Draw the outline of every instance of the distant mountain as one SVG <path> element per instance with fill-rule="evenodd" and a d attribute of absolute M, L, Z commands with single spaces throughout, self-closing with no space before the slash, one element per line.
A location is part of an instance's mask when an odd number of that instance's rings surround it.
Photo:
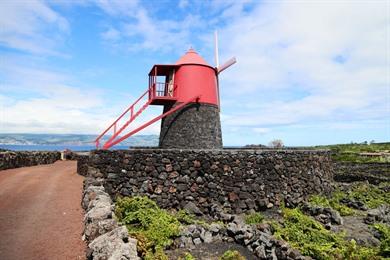
<path fill-rule="evenodd" d="M 95 135 L 71 134 L 0 134 L 0 144 L 7 145 L 94 145 L 94 141 L 97 136 Z M 123 141 L 120 145 L 137 146 L 158 146 L 158 135 L 138 135 L 129 138 Z"/>

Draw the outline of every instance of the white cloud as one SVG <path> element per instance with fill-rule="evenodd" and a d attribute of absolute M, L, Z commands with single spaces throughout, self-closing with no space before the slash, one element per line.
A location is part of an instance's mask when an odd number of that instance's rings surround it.
<path fill-rule="evenodd" d="M 83 90 L 68 83 L 71 78 L 67 75 L 62 74 L 58 72 L 35 68 L 24 67 L 22 64 L 14 64 L 11 60 L 7 60 L 6 67 L 2 65 L 0 67 L 7 75 L 2 82 L 0 86 L 0 93 L 2 93 L 0 100 L 1 113 L 0 128 L 0 132 L 61 133 L 86 133 L 96 132 L 96 128 L 101 124 L 97 115 L 92 112 L 94 109 L 98 110 L 103 103 L 100 93 L 96 94 L 90 89 Z"/>
<path fill-rule="evenodd" d="M 109 29 L 101 34 L 101 37 L 106 41 L 118 41 L 121 37 L 121 32 L 113 28 L 109 28 Z"/>
<path fill-rule="evenodd" d="M 264 134 L 268 133 L 272 130 L 268 128 L 262 128 L 256 127 L 254 128 L 253 129 L 253 130 L 255 133 Z"/>
<path fill-rule="evenodd" d="M 189 3 L 189 0 L 180 0 L 178 5 L 179 7 L 179 8 L 183 9 L 187 7 L 188 7 Z"/>
<path fill-rule="evenodd" d="M 229 107 L 221 107 L 229 117 L 223 123 L 228 126 L 242 126 L 265 127 L 269 125 L 283 125 L 308 122 L 377 119 L 387 120 L 389 112 L 389 54 L 389 41 L 388 34 L 390 19 L 386 8 L 389 8 L 389 2 L 333 2 L 314 1 L 312 2 L 275 2 L 259 6 L 245 17 L 236 17 L 220 32 L 221 46 L 221 53 L 237 56 L 238 63 L 221 76 L 221 93 Z M 289 99 L 270 95 L 270 93 L 285 93 L 305 93 Z M 241 109 L 252 103 L 248 109 Z M 239 101 L 234 104 L 234 99 Z"/>
<path fill-rule="evenodd" d="M 81 133 L 96 134 L 104 130 L 129 105 L 128 100 L 134 100 L 134 97 L 129 97 L 127 93 L 121 94 L 121 100 L 103 98 L 114 94 L 102 88 L 83 86 L 78 85 L 77 80 L 68 74 L 46 68 L 32 67 L 22 64 L 12 56 L 8 56 L 4 63 L 0 63 L 0 71 L 4 73 L 0 86 L 0 132 L 5 133 Z M 160 114 L 160 109 L 148 109 L 142 116 L 132 123 L 125 133 Z M 160 125 L 157 123 L 144 130 L 142 134 L 158 134 Z M 24 61 L 27 65 L 29 60 L 25 57 Z"/>
<path fill-rule="evenodd" d="M 94 3 L 108 14 L 112 16 L 118 16 L 131 17 L 135 16 L 139 7 L 139 1 L 137 0 L 99 0 L 95 1 L 90 1 Z"/>
<path fill-rule="evenodd" d="M 109 40 L 109 44 L 116 49 L 126 50 L 131 52 L 149 50 L 147 51 L 172 52 L 178 51 L 181 53 L 187 49 L 191 44 L 191 38 L 194 37 L 191 30 L 207 27 L 208 21 L 202 19 L 201 15 L 187 14 L 181 21 L 174 17 L 165 19 L 161 19 L 152 15 L 149 9 L 137 1 L 98 1 L 96 5 L 109 15 L 115 18 L 117 24 L 115 29 L 113 23 L 109 29 L 102 33 L 102 39 L 105 41 Z M 198 37 L 202 37 L 201 33 Z"/>
<path fill-rule="evenodd" d="M 61 38 L 63 34 L 67 34 L 69 31 L 69 25 L 66 19 L 52 9 L 45 2 L 37 0 L 23 1 L 13 1 L 9 0 L 0 2 L 0 45 L 7 47 L 32 53 L 63 56 L 57 50 L 58 42 Z"/>

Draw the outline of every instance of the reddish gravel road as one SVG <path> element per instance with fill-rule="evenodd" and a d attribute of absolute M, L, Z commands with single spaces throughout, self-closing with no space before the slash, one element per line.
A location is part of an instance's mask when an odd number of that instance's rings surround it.
<path fill-rule="evenodd" d="M 81 201 L 82 185 L 83 178 L 76 173 L 76 161 L 59 161 L 54 164 L 20 168 L 0 171 L 0 260 L 38 259 L 42 260 L 67 259 L 71 260 L 80 259 L 85 259 L 85 245 L 81 238 L 83 227 L 83 211 L 80 205 Z"/>

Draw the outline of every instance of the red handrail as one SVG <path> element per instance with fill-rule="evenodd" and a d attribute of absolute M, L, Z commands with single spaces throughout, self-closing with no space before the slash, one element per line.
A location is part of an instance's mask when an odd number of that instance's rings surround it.
<path fill-rule="evenodd" d="M 117 133 L 116 128 L 117 128 L 116 124 L 119 120 L 123 118 L 123 116 L 129 112 L 130 110 L 130 118 L 129 122 L 133 118 L 134 114 L 134 108 L 137 103 L 143 98 L 144 98 L 146 94 L 150 92 L 150 91 L 148 88 L 141 96 L 116 119 L 112 124 L 95 139 L 96 148 L 98 149 L 99 148 L 100 140 L 113 126 L 114 128 L 114 135 L 118 134 Z"/>
<path fill-rule="evenodd" d="M 194 97 L 188 100 L 173 108 L 159 116 L 158 116 L 155 118 L 146 123 L 120 138 L 114 141 L 108 141 L 104 144 L 103 149 L 108 149 L 113 146 L 117 144 L 126 139 L 132 135 L 138 132 L 157 121 L 170 114 L 171 114 L 179 109 L 180 109 L 186 105 L 191 102 L 199 99 L 201 97 L 199 96 L 194 96 Z"/>
<path fill-rule="evenodd" d="M 152 103 L 154 99 L 159 98 L 165 98 L 174 99 L 175 94 L 176 85 L 171 85 L 168 83 L 160 83 L 154 82 L 145 92 L 112 123 L 109 127 L 98 136 L 95 140 L 96 149 L 98 149 L 100 145 L 100 142 L 104 135 L 111 129 L 113 129 L 113 134 L 104 144 L 102 148 L 107 149 L 120 142 L 158 120 L 171 113 L 172 113 L 184 105 L 199 97 L 195 97 L 184 103 L 174 108 L 150 121 L 126 135 L 115 140 L 126 127 L 132 122 Z M 129 119 L 118 129 L 118 121 L 122 119 L 129 111 L 130 113 Z M 142 107 L 135 111 L 135 107 L 148 93 L 148 100 L 144 103 Z M 168 88 L 172 86 L 172 90 Z"/>

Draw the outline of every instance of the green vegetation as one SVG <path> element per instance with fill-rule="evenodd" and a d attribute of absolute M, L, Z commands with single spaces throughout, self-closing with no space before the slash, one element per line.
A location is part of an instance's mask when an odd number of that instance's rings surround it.
<path fill-rule="evenodd" d="M 354 240 L 348 241 L 345 240 L 344 234 L 340 233 L 333 233 L 325 229 L 321 224 L 310 217 L 305 215 L 298 209 L 291 209 L 285 208 L 283 210 L 284 220 L 283 224 L 273 225 L 275 229 L 275 235 L 278 239 L 282 239 L 290 243 L 295 248 L 299 250 L 302 254 L 310 256 L 316 259 L 381 259 L 377 255 L 378 251 L 377 249 L 358 246 Z"/>
<path fill-rule="evenodd" d="M 381 243 L 380 246 L 379 253 L 381 256 L 390 258 L 390 226 L 385 224 L 379 223 L 375 224 L 372 226 L 379 232 L 381 236 L 380 239 Z"/>
<path fill-rule="evenodd" d="M 196 260 L 196 258 L 191 255 L 191 254 L 187 252 L 184 254 L 184 258 L 182 257 L 178 257 L 178 260 Z"/>
<path fill-rule="evenodd" d="M 190 253 L 186 253 L 184 259 L 185 260 L 195 260 L 195 259 Z"/>
<path fill-rule="evenodd" d="M 175 215 L 179 222 L 187 225 L 192 224 L 194 224 L 196 221 L 193 215 L 189 214 L 187 211 L 183 210 L 179 210 Z"/>
<path fill-rule="evenodd" d="M 346 194 L 341 192 L 337 192 L 333 193 L 331 198 L 329 198 L 329 199 L 324 196 L 318 195 L 314 195 L 309 198 L 309 203 L 310 203 L 315 206 L 324 207 L 328 207 L 332 208 L 336 210 L 340 213 L 341 216 L 345 216 L 352 215 L 356 212 L 354 210 L 343 204 L 339 201 L 342 199 L 346 196 Z"/>
<path fill-rule="evenodd" d="M 373 248 L 358 246 L 354 240 L 347 241 L 343 233 L 334 233 L 326 229 L 318 222 L 311 217 L 305 215 L 298 209 L 290 209 L 281 207 L 284 219 L 281 224 L 275 221 L 270 223 L 276 238 L 285 240 L 293 247 L 299 250 L 302 254 L 310 256 L 316 259 L 381 259 L 381 257 L 390 257 L 390 229 L 388 225 L 382 224 L 374 224 L 373 228 L 381 235 L 381 243 L 379 247 Z M 181 223 L 186 224 L 201 224 L 208 225 L 182 209 L 173 215 L 164 210 L 159 208 L 155 202 L 146 197 L 135 196 L 117 199 L 115 213 L 119 221 L 127 226 L 130 235 L 138 239 L 137 249 L 145 260 L 169 260 L 164 252 L 165 248 L 172 244 L 172 240 L 179 235 Z M 337 191 L 329 198 L 317 195 L 310 198 L 310 203 L 317 206 L 334 208 L 344 215 L 354 214 L 353 210 L 342 203 L 343 199 L 351 199 L 363 202 L 367 207 L 374 208 L 383 204 L 390 204 L 390 196 L 383 187 L 389 187 L 384 184 L 377 186 L 362 183 L 351 187 L 351 191 L 345 192 Z M 228 250 L 221 256 L 219 260 L 241 260 L 246 259 L 239 252 Z M 245 223 L 250 224 L 257 224 L 264 221 L 264 216 L 259 213 L 253 213 L 245 216 Z M 192 260 L 196 259 L 187 252 L 181 260 Z"/>
<path fill-rule="evenodd" d="M 363 202 L 367 207 L 371 208 L 375 208 L 383 204 L 390 204 L 390 193 L 387 192 L 380 188 L 380 187 L 368 184 L 361 183 L 354 186 L 351 191 L 347 193 L 347 198 Z"/>
<path fill-rule="evenodd" d="M 172 243 L 171 239 L 179 235 L 180 224 L 177 218 L 171 215 L 166 211 L 159 208 L 155 202 L 146 197 L 134 196 L 136 197 L 127 197 L 117 200 L 115 213 L 119 221 L 127 226 L 129 233 L 138 239 L 138 249 L 144 257 L 146 259 L 167 259 L 167 256 L 165 255 L 163 250 Z"/>
<path fill-rule="evenodd" d="M 381 156 L 369 157 L 361 155 L 360 155 L 357 153 L 343 152 L 339 152 L 341 153 L 334 154 L 333 153 L 332 158 L 337 161 L 345 162 L 360 163 L 386 163 L 390 162 L 388 158 L 386 157 Z"/>
<path fill-rule="evenodd" d="M 372 185 L 364 183 L 358 183 L 353 186 L 350 191 L 346 192 L 337 191 L 333 193 L 331 197 L 329 198 L 319 195 L 314 195 L 309 198 L 309 203 L 316 206 L 325 207 L 330 207 L 338 211 L 342 216 L 353 215 L 355 211 L 342 203 L 342 199 L 347 199 L 355 201 L 359 201 L 369 208 L 376 208 L 381 205 L 386 204 L 390 204 L 390 193 L 385 191 L 384 187 L 389 187 L 389 183 L 383 183 L 379 186 Z"/>
<path fill-rule="evenodd" d="M 369 153 L 390 152 L 390 143 L 382 143 L 378 144 L 372 143 L 370 144 L 366 143 L 361 144 L 345 144 L 322 146 L 317 146 L 314 148 L 326 149 L 330 149 L 333 153 L 333 159 L 338 161 L 360 163 L 383 163 L 390 162 L 389 156 L 366 156 L 361 153 Z"/>
<path fill-rule="evenodd" d="M 220 260 L 245 260 L 245 257 L 241 255 L 238 251 L 234 250 L 229 250 L 225 252 L 220 258 Z"/>
<path fill-rule="evenodd" d="M 390 187 L 390 182 L 382 182 L 376 186 L 379 188 L 382 189 L 389 189 Z"/>
<path fill-rule="evenodd" d="M 257 224 L 261 223 L 264 219 L 264 216 L 261 214 L 257 212 L 255 213 L 249 214 L 245 216 L 245 223 L 250 225 L 251 224 Z"/>

